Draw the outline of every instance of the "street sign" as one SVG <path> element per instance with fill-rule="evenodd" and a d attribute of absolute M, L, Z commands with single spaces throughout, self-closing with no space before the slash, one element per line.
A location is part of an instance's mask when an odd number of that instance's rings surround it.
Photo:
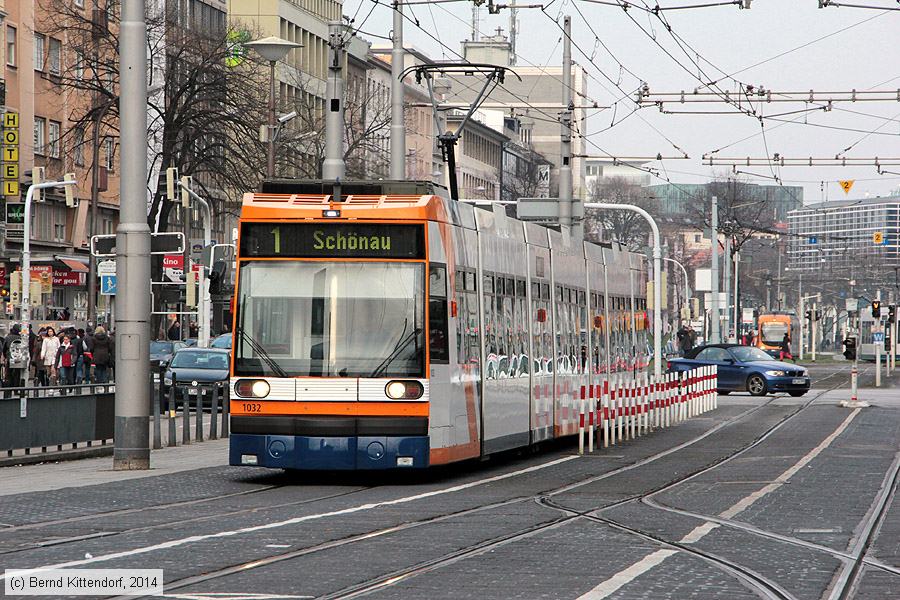
<path fill-rule="evenodd" d="M 20 225 L 24 225 L 25 215 L 25 204 L 21 203 L 7 202 L 5 211 L 7 224 Z"/>
<path fill-rule="evenodd" d="M 100 279 L 101 287 L 100 291 L 101 295 L 116 295 L 117 289 L 117 275 L 101 275 Z"/>
<path fill-rule="evenodd" d="M 849 192 L 853 185 L 856 180 L 839 180 L 839 184 L 845 194 L 849 194 Z"/>
<path fill-rule="evenodd" d="M 884 237 L 883 232 L 878 231 L 880 232 L 874 232 L 872 237 L 873 243 L 873 244 L 878 245 L 880 245 L 884 243 Z"/>
<path fill-rule="evenodd" d="M 813 237 L 809 237 L 808 242 L 810 245 L 814 245 L 817 244 L 817 237 L 811 236 Z"/>
<path fill-rule="evenodd" d="M 151 254 L 176 254 L 184 252 L 184 235 L 180 232 L 174 232 L 170 233 L 151 233 Z M 96 257 L 114 257 L 116 254 L 116 234 L 107 234 L 105 235 L 96 235 L 91 237 L 91 254 Z"/>
<path fill-rule="evenodd" d="M 99 262 L 97 266 L 97 271 L 98 275 L 116 275 L 116 260 L 105 260 Z"/>
<path fill-rule="evenodd" d="M 883 343 L 885 339 L 885 335 L 884 332 L 874 332 L 873 335 L 873 342 L 877 344 L 878 343 Z"/>
<path fill-rule="evenodd" d="M 183 254 L 168 254 L 163 256 L 162 265 L 164 269 L 183 269 L 184 263 L 184 258 Z"/>

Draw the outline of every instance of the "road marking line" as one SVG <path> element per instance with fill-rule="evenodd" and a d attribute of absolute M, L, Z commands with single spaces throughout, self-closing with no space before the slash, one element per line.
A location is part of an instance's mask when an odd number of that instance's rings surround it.
<path fill-rule="evenodd" d="M 576 454 L 523 469 L 467 483 L 392 500 L 365 504 L 339 510 L 315 514 L 254 526 L 202 535 L 196 535 L 124 551 L 78 560 L 37 567 L 29 572 L 47 569 L 55 569 L 72 567 L 118 559 L 181 546 L 192 543 L 213 539 L 229 537 L 287 526 L 330 517 L 351 514 L 382 507 L 403 504 L 427 498 L 456 492 L 537 471 L 579 458 Z M 0 582 L 7 578 L 6 574 L 0 574 Z M 17 572 L 19 576 L 25 572 Z"/>
<path fill-rule="evenodd" d="M 718 516 L 729 519 L 744 511 L 757 501 L 786 482 L 822 452 L 845 430 L 862 409 L 857 408 L 842 422 L 834 432 L 827 437 L 816 447 L 791 467 L 774 480 L 774 482 L 746 497 Z"/>
<path fill-rule="evenodd" d="M 732 518 L 753 504 L 764 496 L 782 485 L 820 454 L 839 436 L 843 433 L 861 409 L 857 408 L 827 437 L 818 445 L 768 485 L 740 500 L 731 507 L 722 512 L 719 516 L 726 519 Z M 673 550 L 658 550 L 603 582 L 578 600 L 597 600 L 604 598 L 646 571 L 660 564 L 669 556 L 678 553 Z M 678 543 L 689 544 L 698 542 L 710 532 L 719 527 L 717 523 L 706 521 L 696 527 L 681 539 Z"/>
<path fill-rule="evenodd" d="M 695 543 L 701 539 L 711 531 L 719 526 L 718 524 L 707 521 L 695 528 L 681 539 L 680 543 L 686 544 Z"/>
<path fill-rule="evenodd" d="M 662 549 L 654 552 L 636 563 L 621 571 L 609 579 L 603 582 L 588 592 L 579 597 L 578 600 L 600 600 L 609 596 L 631 581 L 664 561 L 668 557 L 677 553 L 677 551 L 669 549 Z"/>

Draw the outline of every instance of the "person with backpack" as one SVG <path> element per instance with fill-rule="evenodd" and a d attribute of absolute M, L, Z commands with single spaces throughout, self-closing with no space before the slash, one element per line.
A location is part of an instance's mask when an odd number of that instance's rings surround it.
<path fill-rule="evenodd" d="M 59 373 L 59 381 L 60 385 L 73 385 L 75 378 L 75 368 L 77 360 L 77 351 L 75 346 L 71 342 L 69 335 L 65 335 L 57 353 L 56 366 Z"/>
<path fill-rule="evenodd" d="M 9 333 L 3 341 L 3 356 L 7 369 L 7 387 L 21 387 L 24 385 L 23 378 L 25 372 L 28 367 L 29 356 L 27 340 L 22 338 L 21 333 L 21 326 L 18 324 L 14 324 Z"/>
<path fill-rule="evenodd" d="M 48 327 L 44 340 L 41 347 L 40 355 L 40 359 L 43 363 L 47 372 L 51 386 L 57 384 L 57 372 L 56 368 L 57 360 L 57 356 L 61 343 L 53 327 Z"/>
<path fill-rule="evenodd" d="M 92 355 L 92 360 L 94 367 L 94 378 L 96 383 L 108 383 L 109 369 L 113 361 L 114 353 L 114 342 L 107 334 L 105 330 L 102 326 L 97 326 L 89 349 Z"/>

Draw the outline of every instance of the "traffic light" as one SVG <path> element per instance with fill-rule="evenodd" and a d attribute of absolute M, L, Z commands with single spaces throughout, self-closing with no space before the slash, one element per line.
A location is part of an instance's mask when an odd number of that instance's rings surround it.
<path fill-rule="evenodd" d="M 896 312 L 897 306 L 893 304 L 889 305 L 888 309 L 889 319 L 888 319 L 890 323 L 892 323 L 896 322 Z"/>
<path fill-rule="evenodd" d="M 185 304 L 189 307 L 197 307 L 197 284 L 198 280 L 197 273 L 193 271 L 187 272 L 186 281 L 186 287 Z"/>
<path fill-rule="evenodd" d="M 817 321 L 821 320 L 821 314 L 822 316 L 821 310 L 816 310 L 815 313 L 814 318 L 815 316 L 815 321 Z"/>
<path fill-rule="evenodd" d="M 168 167 L 166 170 L 166 199 L 169 201 L 175 201 L 176 197 L 176 191 L 178 176 L 178 169 L 175 167 Z"/>
<path fill-rule="evenodd" d="M 32 184 L 35 185 L 43 183 L 44 179 L 45 168 L 35 166 L 32 170 Z M 42 202 L 42 189 L 35 189 L 35 193 L 33 195 L 33 200 L 36 202 Z"/>
<path fill-rule="evenodd" d="M 844 340 L 843 343 L 845 348 L 843 352 L 844 357 L 848 360 L 855 360 L 856 356 L 856 339 L 851 337 Z"/>
<path fill-rule="evenodd" d="M 880 300 L 872 300 L 871 306 L 872 318 L 876 319 L 880 318 L 881 314 L 881 304 Z"/>
<path fill-rule="evenodd" d="M 812 311 L 810 310 L 806 310 L 805 312 L 805 316 L 806 320 L 811 321 L 812 321 Z"/>
<path fill-rule="evenodd" d="M 75 185 L 65 185 L 64 189 L 66 204 L 69 208 L 75 207 Z M 63 176 L 65 181 L 77 181 L 75 173 L 67 173 Z"/>
<path fill-rule="evenodd" d="M 208 279 L 209 283 L 209 289 L 210 295 L 220 295 L 222 292 L 223 284 L 228 265 L 223 259 L 217 259 L 210 270 Z"/>
<path fill-rule="evenodd" d="M 22 286 L 22 275 L 21 271 L 13 271 L 10 276 L 10 282 L 11 302 L 16 305 L 20 304 L 21 300 Z"/>
<path fill-rule="evenodd" d="M 190 189 L 192 181 L 192 176 L 181 176 L 181 203 L 184 208 L 190 208 L 190 195 L 188 191 Z"/>

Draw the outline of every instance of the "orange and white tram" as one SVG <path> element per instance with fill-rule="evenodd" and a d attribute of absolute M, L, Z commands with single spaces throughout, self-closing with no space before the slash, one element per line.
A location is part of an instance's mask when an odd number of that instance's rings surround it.
<path fill-rule="evenodd" d="M 508 217 L 501 206 L 476 207 L 444 198 L 441 188 L 417 182 L 378 182 L 343 186 L 346 196 L 334 199 L 320 183 L 282 182 L 265 183 L 262 193 L 245 194 L 240 218 L 231 382 L 230 464 L 290 469 L 367 469 L 420 468 L 473 458 L 577 433 L 582 386 L 598 386 L 610 373 L 639 371 L 648 366 L 645 258 L 610 245 L 574 244 L 565 229 L 558 231 Z"/>

